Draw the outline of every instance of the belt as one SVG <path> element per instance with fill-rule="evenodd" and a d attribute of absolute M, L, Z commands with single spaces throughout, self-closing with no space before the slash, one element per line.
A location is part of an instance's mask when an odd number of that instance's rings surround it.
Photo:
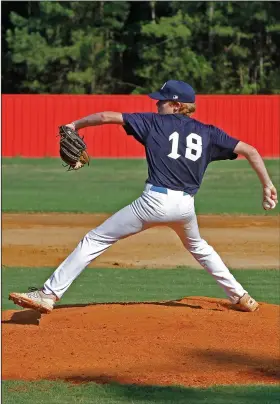
<path fill-rule="evenodd" d="M 164 194 L 168 194 L 168 189 L 164 187 L 160 187 L 152 185 L 150 189 L 152 191 Z M 188 193 L 181 191 L 178 192 L 183 192 L 184 197 L 186 195 L 188 195 Z"/>

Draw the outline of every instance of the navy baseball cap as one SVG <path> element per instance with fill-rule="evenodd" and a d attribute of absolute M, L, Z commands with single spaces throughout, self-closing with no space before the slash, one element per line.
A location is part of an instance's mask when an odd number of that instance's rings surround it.
<path fill-rule="evenodd" d="M 195 103 L 195 93 L 193 88 L 189 84 L 182 81 L 173 80 L 169 80 L 163 85 L 159 91 L 148 94 L 149 97 L 153 99 L 158 100 L 175 101 L 187 103 Z"/>

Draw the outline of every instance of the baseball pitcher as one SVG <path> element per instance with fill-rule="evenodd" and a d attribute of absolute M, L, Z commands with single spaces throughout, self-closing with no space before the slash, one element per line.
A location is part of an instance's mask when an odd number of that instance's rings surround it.
<path fill-rule="evenodd" d="M 194 198 L 199 189 L 208 164 L 215 160 L 236 159 L 238 154 L 245 156 L 258 176 L 263 187 L 263 209 L 273 209 L 277 203 L 277 192 L 272 183 L 261 157 L 255 148 L 230 136 L 215 126 L 204 124 L 190 117 L 195 110 L 195 92 L 189 84 L 181 81 L 169 80 L 157 91 L 148 95 L 157 102 L 158 113 L 132 113 L 104 112 L 93 114 L 60 127 L 61 145 L 61 157 L 71 169 L 79 169 L 89 161 L 85 143 L 79 137 L 78 130 L 90 126 L 113 124 L 122 125 L 127 135 L 132 136 L 145 147 L 148 166 L 148 176 L 142 195 L 137 199 L 107 219 L 104 223 L 88 232 L 77 246 L 39 290 L 32 289 L 25 293 L 11 293 L 9 298 L 22 307 L 34 309 L 44 313 L 50 313 L 55 305 L 82 271 L 97 257 L 119 240 L 142 231 L 152 224 L 165 223 L 174 227 L 184 246 L 200 264 L 216 281 L 223 290 L 232 304 L 242 311 L 252 312 L 258 309 L 258 304 L 234 277 L 215 250 L 206 241 L 201 238 L 195 213 Z"/>

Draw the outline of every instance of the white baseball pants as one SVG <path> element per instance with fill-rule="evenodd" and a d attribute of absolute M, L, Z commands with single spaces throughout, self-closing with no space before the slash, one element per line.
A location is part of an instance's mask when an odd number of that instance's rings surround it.
<path fill-rule="evenodd" d="M 160 193 L 152 189 L 158 189 L 148 183 L 141 196 L 129 205 L 122 209 L 106 220 L 103 224 L 88 232 L 80 242 L 76 248 L 62 263 L 45 283 L 43 290 L 46 294 L 53 293 L 60 299 L 72 283 L 86 267 L 93 260 L 119 240 L 147 229 L 151 224 L 165 223 L 176 231 L 186 249 L 192 254 L 195 259 L 199 262 L 224 290 L 230 301 L 235 304 L 246 292 L 230 272 L 219 256 L 214 250 L 200 235 L 194 207 L 194 198 L 180 191 L 167 190 L 166 188 L 160 188 Z"/>

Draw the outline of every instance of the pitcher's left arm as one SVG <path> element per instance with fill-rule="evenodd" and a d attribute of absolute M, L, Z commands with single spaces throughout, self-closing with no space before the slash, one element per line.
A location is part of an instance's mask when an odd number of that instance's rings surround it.
<path fill-rule="evenodd" d="M 124 125 L 124 121 L 123 118 L 122 113 L 110 111 L 105 111 L 103 112 L 95 113 L 80 119 L 72 122 L 72 123 L 65 125 L 71 127 L 72 129 L 77 130 L 90 126 L 95 126 L 107 124 L 117 124 Z"/>

